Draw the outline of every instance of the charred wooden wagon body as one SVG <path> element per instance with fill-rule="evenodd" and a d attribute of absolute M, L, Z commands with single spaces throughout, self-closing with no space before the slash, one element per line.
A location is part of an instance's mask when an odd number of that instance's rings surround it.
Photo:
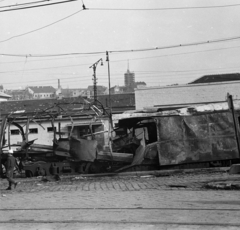
<path fill-rule="evenodd" d="M 17 123 L 19 115 L 10 114 L 2 119 L 0 136 L 1 144 L 1 153 L 3 153 L 7 148 L 15 146 L 14 154 L 20 161 L 20 165 L 25 171 L 27 176 L 81 173 L 93 173 L 114 172 L 148 170 L 152 170 L 168 168 L 187 168 L 217 166 L 225 166 L 239 160 L 239 148 L 238 144 L 239 130 L 240 102 L 234 101 L 237 127 L 234 125 L 232 113 L 228 111 L 228 107 L 227 103 L 210 104 L 167 111 L 161 111 L 157 109 L 153 111 L 130 112 L 112 116 L 116 124 L 116 128 L 112 129 L 109 122 L 109 126 L 98 132 L 93 132 L 92 123 L 88 124 L 89 128 L 87 133 L 81 133 L 81 136 L 74 135 L 74 123 L 72 117 L 76 116 L 76 112 L 68 110 L 65 115 L 61 110 L 61 115 L 70 116 L 69 120 L 72 124 L 70 128 L 66 139 L 62 137 L 61 129 L 55 130 L 54 123 L 54 119 L 59 116 L 59 110 L 44 111 L 43 114 L 35 113 L 27 117 L 24 131 L 22 126 Z M 28 140 L 29 126 L 32 120 L 40 125 L 39 120 L 42 116 L 51 120 L 52 126 L 54 132 L 52 145 L 34 144 L 34 140 Z M 20 131 L 22 138 L 21 143 L 11 143 L 10 139 L 9 130 L 10 125 L 15 125 Z M 92 108 L 96 113 L 91 119 L 95 122 L 102 119 L 99 108 L 95 107 Z M 5 143 L 5 132 L 9 134 Z M 1 154 L 2 162 L 4 163 L 4 154 Z M 102 141 L 106 135 L 108 140 Z M 57 133 L 60 135 L 57 139 Z"/>
<path fill-rule="evenodd" d="M 142 142 L 145 149 L 142 154 L 142 160 L 151 159 L 158 159 L 159 167 L 164 168 L 204 167 L 213 166 L 224 166 L 229 165 L 233 162 L 239 162 L 239 150 L 238 141 L 239 133 L 240 101 L 235 101 L 235 116 L 237 127 L 234 127 L 233 117 L 231 112 L 229 112 L 227 103 L 211 104 L 168 111 L 157 112 L 144 112 L 128 113 L 118 116 L 119 122 L 119 129 L 126 130 L 136 139 Z"/>

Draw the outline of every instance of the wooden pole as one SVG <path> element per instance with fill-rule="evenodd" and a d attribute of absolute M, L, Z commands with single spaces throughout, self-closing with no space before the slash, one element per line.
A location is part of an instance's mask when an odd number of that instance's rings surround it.
<path fill-rule="evenodd" d="M 240 156 L 240 147 L 238 135 L 238 131 L 236 122 L 234 110 L 234 106 L 233 102 L 232 95 L 231 96 L 228 92 L 227 96 L 227 100 L 229 109 L 230 110 L 232 114 L 234 127 L 236 140 L 237 144 L 238 152 L 239 158 Z"/>

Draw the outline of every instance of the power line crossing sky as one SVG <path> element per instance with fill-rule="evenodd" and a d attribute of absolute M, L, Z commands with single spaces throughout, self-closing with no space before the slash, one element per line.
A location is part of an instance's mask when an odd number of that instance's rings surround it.
<path fill-rule="evenodd" d="M 18 2 L 23 5 L 16 6 L 16 0 L 0 1 L 0 15 L 1 19 L 0 32 L 0 70 L 1 82 L 5 89 L 24 87 L 28 85 L 51 85 L 57 88 L 57 79 L 61 80 L 62 88 L 82 88 L 92 85 L 92 70 L 90 66 L 100 58 L 106 60 L 105 52 L 109 51 L 111 75 L 111 85 L 124 85 L 124 74 L 129 66 L 130 71 L 135 72 L 135 81 L 145 81 L 148 86 L 178 84 L 185 84 L 206 74 L 234 73 L 239 72 L 239 53 L 240 41 L 239 22 L 240 17 L 239 13 L 240 5 L 237 0 L 226 1 L 220 0 L 197 1 L 187 0 L 158 1 L 152 0 L 102 0 L 66 1 L 56 0 L 48 1 L 49 6 L 1 12 L 1 10 L 44 4 L 46 1 L 30 1 Z M 102 66 L 98 65 L 96 71 L 98 85 L 108 86 L 107 62 Z M 53 4 L 51 3 L 64 2 L 64 4 Z"/>

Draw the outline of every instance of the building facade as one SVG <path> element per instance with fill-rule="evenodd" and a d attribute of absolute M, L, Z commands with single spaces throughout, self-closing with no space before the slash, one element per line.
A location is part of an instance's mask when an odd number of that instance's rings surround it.
<path fill-rule="evenodd" d="M 6 101 L 10 99 L 12 97 L 10 95 L 0 92 L 0 101 Z"/>
<path fill-rule="evenodd" d="M 33 99 L 41 99 L 54 98 L 55 96 L 55 92 L 56 92 L 55 88 L 54 88 L 51 86 L 37 86 L 35 87 L 27 87 L 27 92 L 28 90 L 29 94 L 31 94 Z"/>
<path fill-rule="evenodd" d="M 124 79 L 125 87 L 135 88 L 133 87 L 135 87 L 135 74 L 134 72 L 130 72 L 129 69 L 128 69 L 126 73 L 124 75 Z"/>
<path fill-rule="evenodd" d="M 230 81 L 228 82 L 224 82 L 204 83 L 183 85 L 179 85 L 159 87 L 153 87 L 139 88 L 135 90 L 136 109 L 139 110 L 148 107 L 175 107 L 177 108 L 188 105 L 208 103 L 221 102 L 226 101 L 227 92 L 233 96 L 233 99 L 240 99 L 240 93 L 239 89 L 240 85 L 240 81 Z"/>

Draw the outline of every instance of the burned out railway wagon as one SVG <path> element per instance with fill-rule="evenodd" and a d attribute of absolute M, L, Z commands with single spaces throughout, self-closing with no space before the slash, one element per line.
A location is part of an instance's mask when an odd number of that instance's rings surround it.
<path fill-rule="evenodd" d="M 0 111 L 6 113 L 1 117 L 0 146 L 0 158 L 2 165 L 1 169 L 4 171 L 4 163 L 6 159 L 6 152 L 10 147 L 14 150 L 14 155 L 17 159 L 19 163 L 19 168 L 25 173 L 27 177 L 44 175 L 66 174 L 111 172 L 130 164 L 133 160 L 133 154 L 116 152 L 111 147 L 111 134 L 112 128 L 110 115 L 103 106 L 95 101 L 93 103 L 81 98 L 77 99 L 70 99 L 56 100 L 58 99 L 36 101 L 32 100 L 22 102 L 12 102 L 9 110 L 2 105 Z"/>
<path fill-rule="evenodd" d="M 229 110 L 228 103 L 216 103 L 184 108 L 180 109 L 162 111 L 156 108 L 152 110 L 126 112 L 122 114 L 114 115 L 113 120 L 116 125 L 113 130 L 110 126 L 102 125 L 103 130 L 94 130 L 92 121 L 88 124 L 89 128 L 85 133 L 79 133 L 74 131 L 74 125 L 73 118 L 77 113 L 68 109 L 66 113 L 62 110 L 60 116 L 70 116 L 69 121 L 73 121 L 68 130 L 67 138 L 61 137 L 62 132 L 59 126 L 58 133 L 54 125 L 54 119 L 59 117 L 59 110 L 53 110 L 51 106 L 49 111 L 44 110 L 41 114 L 38 112 L 32 114 L 25 119 L 26 124 L 22 126 L 18 124 L 19 115 L 11 113 L 2 120 L 0 136 L 1 142 L 1 154 L 2 162 L 4 162 L 3 153 L 7 148 L 15 146 L 14 155 L 19 159 L 27 177 L 29 176 L 82 173 L 94 173 L 134 171 L 164 169 L 167 168 L 187 168 L 219 166 L 228 166 L 234 162 L 239 162 L 239 133 L 240 101 L 234 101 L 235 112 Z M 51 120 L 53 133 L 52 145 L 35 144 L 33 140 L 29 140 L 29 127 L 31 122 L 42 126 L 41 120 L 42 116 Z M 20 143 L 11 143 L 10 139 L 10 125 L 14 125 L 19 128 L 22 138 Z M 92 107 L 96 114 L 92 116 L 88 114 L 94 122 L 99 121 L 103 119 L 98 108 Z M 57 132 L 60 136 L 58 139 L 56 136 Z M 8 136 L 6 142 L 5 135 Z M 108 138 L 103 141 L 104 137 Z"/>
<path fill-rule="evenodd" d="M 234 102 L 235 108 L 234 114 L 235 124 L 233 121 L 233 113 L 229 111 L 227 103 L 217 103 L 179 109 L 175 110 L 163 111 L 148 112 L 150 111 L 128 113 L 118 116 L 119 121 L 118 125 L 119 129 L 129 133 L 133 139 L 137 140 L 142 143 L 142 148 L 145 148 L 142 152 L 141 159 L 138 163 L 142 162 L 147 158 L 158 160 L 159 168 L 191 168 L 200 167 L 223 166 L 228 166 L 235 162 L 239 162 L 239 138 L 240 104 L 239 100 Z"/>
<path fill-rule="evenodd" d="M 78 159 L 74 154 L 74 147 L 70 148 L 70 141 L 75 138 L 80 140 L 81 146 L 92 141 L 98 143 L 98 149 L 101 150 L 98 156 L 102 153 L 105 147 L 107 128 L 108 114 L 104 115 L 103 108 L 95 102 L 90 102 L 82 98 L 70 98 L 58 100 L 57 99 L 35 100 L 31 100 L 20 102 L 16 102 L 2 103 L 0 108 L 1 116 L 0 143 L 0 157 L 1 175 L 4 170 L 4 163 L 6 159 L 6 153 L 9 148 L 14 149 L 14 155 L 20 163 L 18 166 L 24 170 L 27 176 L 33 176 L 54 174 L 77 173 L 86 169 L 88 165 L 90 157 Z M 109 156 L 104 155 L 103 158 L 108 160 Z M 89 149 L 88 153 L 92 153 Z M 80 122 L 82 124 L 75 124 Z"/>

